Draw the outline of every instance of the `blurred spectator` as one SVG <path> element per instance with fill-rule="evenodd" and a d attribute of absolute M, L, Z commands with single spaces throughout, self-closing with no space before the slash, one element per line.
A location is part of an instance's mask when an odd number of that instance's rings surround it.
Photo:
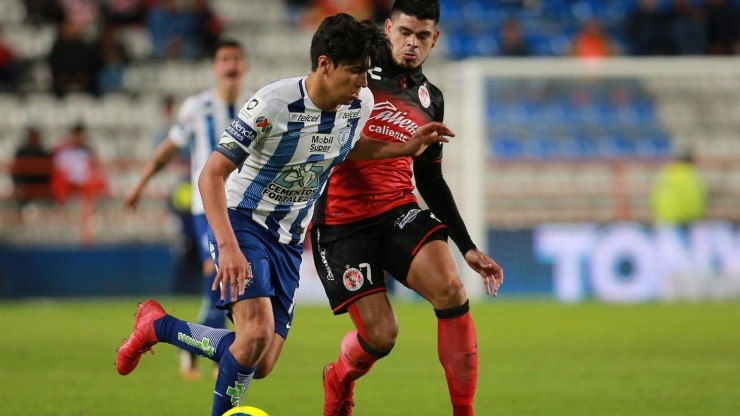
<path fill-rule="evenodd" d="M 584 24 L 574 38 L 572 50 L 572 54 L 578 57 L 585 58 L 595 58 L 616 55 L 621 53 L 620 49 L 604 28 L 600 21 L 596 20 L 590 20 Z"/>
<path fill-rule="evenodd" d="M 499 51 L 499 55 L 503 56 L 516 57 L 529 56 L 531 53 L 528 45 L 525 39 L 521 23 L 513 20 L 508 20 L 502 26 L 500 36 L 501 38 Z"/>
<path fill-rule="evenodd" d="M 706 213 L 707 193 L 704 183 L 695 165 L 693 157 L 689 152 L 672 161 L 659 171 L 653 188 L 651 201 L 653 209 L 654 220 L 661 225 L 669 225 L 684 226 L 704 218 Z"/>
<path fill-rule="evenodd" d="M 73 22 L 84 32 L 93 35 L 97 35 L 97 27 L 99 23 L 100 13 L 100 0 L 57 0 L 61 6 L 64 13 L 64 20 Z"/>
<path fill-rule="evenodd" d="M 100 65 L 99 56 L 94 46 L 84 40 L 82 34 L 82 27 L 73 21 L 67 20 L 60 26 L 57 38 L 53 44 L 48 60 L 51 70 L 53 92 L 59 96 L 62 96 L 69 92 L 76 91 L 86 92 L 97 95 L 98 91 L 97 82 L 97 75 Z"/>
<path fill-rule="evenodd" d="M 192 12 L 195 23 L 195 34 L 198 39 L 200 58 L 207 57 L 211 55 L 216 44 L 225 29 L 225 23 L 221 17 L 217 15 L 210 6 L 207 0 L 194 0 L 192 7 Z"/>
<path fill-rule="evenodd" d="M 130 25 L 135 24 L 133 25 L 143 24 L 147 9 L 147 3 L 143 0 L 108 0 L 103 3 L 102 11 L 107 24 Z"/>
<path fill-rule="evenodd" d="M 180 6 L 177 0 L 162 0 L 149 11 L 146 20 L 146 25 L 150 35 L 153 48 L 154 57 L 158 59 L 192 59 L 198 57 L 200 53 L 196 39 L 196 31 L 194 15 Z"/>
<path fill-rule="evenodd" d="M 709 53 L 715 55 L 740 54 L 740 10 L 736 4 L 731 0 L 706 0 L 706 5 L 708 32 Z"/>
<path fill-rule="evenodd" d="M 99 92 L 104 93 L 118 91 L 124 89 L 124 76 L 125 70 L 131 59 L 130 54 L 125 44 L 121 38 L 121 27 L 117 24 L 109 24 L 103 29 L 98 46 L 98 52 L 100 59 L 100 67 L 97 80 Z"/>
<path fill-rule="evenodd" d="M 57 0 L 23 0 L 26 11 L 26 21 L 31 24 L 60 23 L 64 20 L 64 12 Z"/>
<path fill-rule="evenodd" d="M 39 129 L 33 126 L 26 128 L 24 137 L 20 145 L 17 149 L 10 169 L 14 186 L 13 195 L 19 202 L 21 207 L 31 200 L 43 199 L 50 200 L 52 196 L 51 190 L 52 154 L 44 147 L 41 133 Z"/>
<path fill-rule="evenodd" d="M 77 193 L 89 200 L 107 190 L 107 181 L 100 171 L 97 158 L 94 151 L 87 143 L 87 130 L 85 125 L 77 122 L 70 130 L 68 135 L 63 139 L 61 144 L 54 151 L 53 160 L 52 191 L 56 200 L 60 202 L 66 202 L 71 195 Z"/>
<path fill-rule="evenodd" d="M 288 22 L 293 26 L 300 26 L 302 23 L 303 16 L 306 12 L 311 6 L 313 0 L 285 0 L 286 10 Z"/>
<path fill-rule="evenodd" d="M 671 23 L 669 15 L 661 11 L 659 7 L 659 0 L 639 0 L 638 7 L 628 15 L 627 25 L 627 29 L 631 51 L 633 55 L 641 56 L 654 55 L 671 55 L 675 54 L 670 27 Z"/>
<path fill-rule="evenodd" d="M 680 55 L 701 55 L 707 52 L 707 31 L 706 18 L 703 10 L 694 6 L 690 0 L 673 0 L 673 9 L 671 13 L 671 35 L 674 51 Z"/>
<path fill-rule="evenodd" d="M 348 14 L 359 20 L 374 19 L 375 7 L 374 0 L 314 0 L 312 5 L 305 10 L 302 21 L 304 27 L 311 28 L 317 27 L 324 18 L 328 16 L 343 12 Z"/>
<path fill-rule="evenodd" d="M 16 91 L 18 86 L 18 63 L 14 49 L 4 40 L 4 32 L 2 28 L 0 28 L 0 92 Z"/>

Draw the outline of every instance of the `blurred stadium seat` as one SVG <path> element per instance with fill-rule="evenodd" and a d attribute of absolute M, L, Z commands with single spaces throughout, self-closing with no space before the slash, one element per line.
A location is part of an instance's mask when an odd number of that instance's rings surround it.
<path fill-rule="evenodd" d="M 740 193 L 740 171 L 730 167 L 740 159 L 738 76 L 674 77 L 591 79 L 587 77 L 491 78 L 485 84 L 485 145 L 493 167 L 485 182 L 490 196 L 485 209 L 491 226 L 527 226 L 544 221 L 611 221 L 616 219 L 614 185 L 620 164 L 628 163 L 624 180 L 629 189 L 630 219 L 649 220 L 646 203 L 652 175 L 662 161 L 676 151 L 691 149 L 707 160 L 707 181 L 725 191 L 711 211 L 721 218 L 738 218 L 737 197 Z M 125 92 L 94 97 L 74 93 L 60 99 L 48 93 L 49 73 L 44 59 L 56 35 L 53 25 L 26 25 L 21 0 L 0 1 L 0 20 L 6 36 L 28 63 L 28 73 L 21 94 L 0 93 L 0 237 L 31 241 L 53 237 L 75 242 L 75 225 L 54 227 L 62 218 L 47 206 L 33 207 L 33 227 L 14 226 L 8 219 L 16 206 L 8 199 L 13 186 L 6 171 L 24 127 L 35 124 L 42 128 L 48 148 L 54 145 L 69 125 L 80 120 L 89 125 L 91 140 L 111 178 L 110 194 L 99 201 L 95 222 L 101 241 L 166 240 L 176 235 L 176 227 L 169 220 L 165 197 L 182 172 L 177 170 L 158 176 L 147 189 L 141 212 L 135 216 L 123 214 L 119 198 L 135 181 L 140 168 L 153 149 L 152 137 L 159 121 L 159 101 L 164 94 L 173 94 L 177 100 L 212 83 L 209 61 L 156 63 L 150 59 L 151 45 L 143 28 L 127 28 L 124 38 L 134 57 L 124 76 Z M 469 97 L 459 93 L 460 76 L 454 61 L 463 58 L 495 55 L 499 45 L 498 25 L 512 16 L 521 21 L 538 55 L 562 55 L 580 21 L 596 15 L 612 30 L 623 19 L 630 5 L 618 0 L 549 0 L 538 2 L 495 0 L 442 0 L 442 46 L 424 67 L 431 80 L 445 92 L 448 123 L 454 128 L 480 121 L 454 113 Z M 288 26 L 283 2 L 269 0 L 213 0 L 213 6 L 227 21 L 226 35 L 244 42 L 252 65 L 245 82 L 252 90 L 281 77 L 303 75 L 309 66 L 308 51 L 312 32 Z"/>

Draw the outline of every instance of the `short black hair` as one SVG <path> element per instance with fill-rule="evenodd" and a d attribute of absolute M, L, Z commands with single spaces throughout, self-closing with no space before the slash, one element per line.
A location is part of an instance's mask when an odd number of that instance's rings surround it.
<path fill-rule="evenodd" d="M 311 70 L 315 71 L 318 67 L 318 58 L 322 55 L 328 56 L 336 66 L 344 64 L 357 64 L 368 65 L 368 61 L 374 62 L 381 58 L 389 49 L 388 39 L 375 25 L 372 21 L 368 20 L 359 21 L 344 12 L 325 18 L 316 31 L 313 36 L 310 49 L 311 65 Z"/>
<path fill-rule="evenodd" d="M 420 20 L 432 20 L 436 23 L 439 23 L 440 15 L 440 5 L 439 0 L 396 0 L 393 5 L 390 12 L 391 18 L 394 18 L 398 13 L 402 13 L 411 16 L 415 17 Z"/>
<path fill-rule="evenodd" d="M 247 55 L 243 45 L 238 40 L 230 38 L 223 38 L 218 40 L 212 49 L 211 58 L 215 59 L 217 52 L 223 48 L 235 48 L 239 50 L 246 59 Z"/>

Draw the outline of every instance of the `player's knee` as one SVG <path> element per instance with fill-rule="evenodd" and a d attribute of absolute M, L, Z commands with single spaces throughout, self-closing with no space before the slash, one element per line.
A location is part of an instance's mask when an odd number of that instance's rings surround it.
<path fill-rule="evenodd" d="M 431 302 L 435 309 L 446 309 L 455 307 L 460 305 L 468 299 L 465 288 L 460 279 L 449 279 L 445 284 L 440 286 L 435 292 Z"/>
<path fill-rule="evenodd" d="M 367 342 L 373 349 L 381 351 L 390 351 L 393 347 L 396 341 L 398 335 L 399 329 L 398 321 L 394 319 L 392 322 L 386 322 L 382 325 L 377 325 L 367 329 Z"/>
<path fill-rule="evenodd" d="M 249 367 L 254 366 L 257 361 L 264 356 L 269 346 L 269 344 L 272 338 L 272 334 L 266 331 L 256 331 L 246 336 L 237 336 L 230 348 L 231 351 L 237 361 L 242 365 Z"/>

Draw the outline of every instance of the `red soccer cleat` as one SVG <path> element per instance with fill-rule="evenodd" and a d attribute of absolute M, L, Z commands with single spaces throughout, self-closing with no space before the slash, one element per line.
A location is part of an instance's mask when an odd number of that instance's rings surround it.
<path fill-rule="evenodd" d="M 166 315 L 168 315 L 157 301 L 150 299 L 139 304 L 135 321 L 134 329 L 131 335 L 117 350 L 116 366 L 119 374 L 126 375 L 132 372 L 136 367 L 142 355 L 148 351 L 153 351 L 151 347 L 159 341 L 156 336 L 154 329 L 154 321 Z"/>
<path fill-rule="evenodd" d="M 323 375 L 324 397 L 324 416 L 351 416 L 354 407 L 353 394 L 354 380 L 351 384 L 349 388 L 344 389 L 338 386 L 339 381 L 334 370 L 334 364 L 329 364 L 324 368 Z"/>

